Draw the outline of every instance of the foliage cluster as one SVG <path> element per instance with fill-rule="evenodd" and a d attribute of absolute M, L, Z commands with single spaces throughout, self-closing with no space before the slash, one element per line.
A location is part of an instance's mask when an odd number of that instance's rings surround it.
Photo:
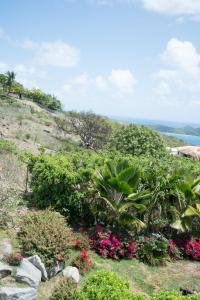
<path fill-rule="evenodd" d="M 164 141 L 161 136 L 161 135 L 147 127 L 131 124 L 127 126 L 122 126 L 114 135 L 111 144 L 111 146 L 125 154 L 129 154 L 138 156 L 141 155 L 156 157 L 158 158 L 167 155 L 167 153 Z"/>
<path fill-rule="evenodd" d="M 19 253 L 10 253 L 12 254 L 5 255 L 3 258 L 4 261 L 8 264 L 12 266 L 19 266 L 23 259 L 23 256 Z"/>
<path fill-rule="evenodd" d="M 81 252 L 81 253 L 76 256 L 75 257 L 72 262 L 72 265 L 78 268 L 79 272 L 82 274 L 86 273 L 91 269 L 93 264 L 92 263 L 91 256 L 88 251 L 84 248 L 83 248 Z"/>
<path fill-rule="evenodd" d="M 123 240 L 118 237 L 115 235 L 109 230 L 103 230 L 102 227 L 98 226 L 97 229 L 97 233 L 91 236 L 91 249 L 95 250 L 96 252 L 105 258 L 119 259 L 126 258 L 130 258 L 128 259 L 135 257 L 136 245 L 134 242 L 126 241 L 128 240 Z"/>
<path fill-rule="evenodd" d="M 189 257 L 195 260 L 200 260 L 200 240 L 193 240 L 191 241 L 187 241 L 185 245 L 185 254 Z"/>
<path fill-rule="evenodd" d="M 129 285 L 126 281 L 119 277 L 114 273 L 109 271 L 101 270 L 94 274 L 90 274 L 85 282 L 84 281 L 83 287 L 78 290 L 74 289 L 70 282 L 64 281 L 57 288 L 52 297 L 51 300 L 106 300 L 109 298 L 111 300 L 125 300 L 123 299 L 132 300 L 186 300 L 199 300 L 200 295 L 183 296 L 179 293 L 174 291 L 162 291 L 158 293 L 153 294 L 152 296 L 140 295 L 135 294 L 130 290 Z"/>
<path fill-rule="evenodd" d="M 26 213 L 23 218 L 20 225 L 19 238 L 21 245 L 22 253 L 27 256 L 39 255 L 44 262 L 47 268 L 53 267 L 56 261 L 63 261 L 68 257 L 69 251 L 74 245 L 74 238 L 73 234 L 71 230 L 67 225 L 64 217 L 57 213 L 53 211 L 47 210 L 40 211 L 30 212 Z"/>
<path fill-rule="evenodd" d="M 29 162 L 29 169 L 32 173 L 31 186 L 33 193 L 33 197 L 34 205 L 40 208 L 44 208 L 51 207 L 61 212 L 67 216 L 71 222 L 76 222 L 84 218 L 89 219 L 90 209 L 87 202 L 87 199 L 90 192 L 88 189 L 91 176 L 91 169 L 89 165 L 90 161 L 89 157 L 74 153 L 75 154 L 53 156 L 41 155 L 31 158 Z M 92 215 L 91 220 L 92 222 Z"/>
<path fill-rule="evenodd" d="M 58 128 L 64 132 L 74 135 L 79 138 L 83 147 L 88 149 L 95 150 L 102 149 L 106 145 L 110 138 L 112 131 L 112 127 L 109 120 L 106 118 L 95 114 L 89 111 L 90 112 L 68 112 L 64 118 L 58 118 L 60 117 L 55 118 Z"/>
<path fill-rule="evenodd" d="M 157 265 L 163 265 L 169 260 L 168 247 L 169 249 L 168 241 L 166 238 L 160 235 L 153 235 L 149 237 L 140 237 L 140 238 L 137 242 L 137 244 L 136 257 L 143 262 L 154 266 Z"/>
<path fill-rule="evenodd" d="M 15 79 L 16 75 L 14 72 L 9 72 L 8 70 L 8 72 L 4 74 L 0 74 L 0 88 L 2 88 L 2 92 L 5 93 L 10 94 L 10 93 L 18 95 L 20 100 L 23 97 L 27 98 L 39 104 L 52 110 L 59 110 L 62 108 L 61 103 L 55 96 L 48 94 L 44 93 L 42 90 L 38 89 L 35 88 L 30 90 L 25 88 L 22 84 L 18 83 Z"/>
<path fill-rule="evenodd" d="M 198 190 L 199 179 L 194 179 L 200 174 L 200 164 L 197 162 L 192 162 L 186 159 L 167 157 L 160 159 L 145 157 L 134 157 L 129 155 L 125 156 L 117 152 L 102 152 L 96 153 L 89 151 L 60 154 L 52 156 L 46 155 L 32 156 L 29 162 L 29 169 L 32 174 L 31 181 L 32 194 L 34 203 L 37 207 L 42 208 L 52 207 L 69 217 L 70 222 L 84 222 L 88 225 L 99 224 L 105 224 L 117 227 L 121 230 L 142 230 L 148 232 L 159 232 L 167 234 L 169 237 L 179 230 L 191 232 L 198 222 L 199 218 L 199 204 L 200 194 Z"/>

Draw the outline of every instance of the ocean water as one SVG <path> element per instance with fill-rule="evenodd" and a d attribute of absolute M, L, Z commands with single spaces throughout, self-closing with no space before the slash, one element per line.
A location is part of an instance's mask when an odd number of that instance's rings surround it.
<path fill-rule="evenodd" d="M 162 132 L 162 134 L 165 134 L 169 136 L 173 136 L 177 138 L 182 140 L 188 144 L 196 146 L 200 146 L 200 136 L 187 135 L 183 134 L 170 133 L 166 133 Z"/>
<path fill-rule="evenodd" d="M 200 124 L 190 123 L 178 122 L 168 121 L 158 120 L 140 119 L 128 117 L 110 116 L 109 116 L 111 119 L 120 121 L 126 123 L 133 123 L 141 125 L 147 125 L 145 126 L 152 125 L 165 125 L 171 127 L 178 128 L 182 128 L 186 126 L 190 126 L 196 128 L 200 127 Z M 173 136 L 184 141 L 187 144 L 196 146 L 200 146 L 200 136 L 196 136 L 190 135 L 181 134 L 171 133 L 161 132 L 161 134 L 165 134 L 171 136 Z"/>

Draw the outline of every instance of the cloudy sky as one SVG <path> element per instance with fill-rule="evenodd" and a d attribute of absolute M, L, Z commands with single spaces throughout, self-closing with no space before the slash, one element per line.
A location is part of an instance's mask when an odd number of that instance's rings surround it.
<path fill-rule="evenodd" d="M 38 87 L 47 92 L 57 95 L 61 100 L 66 110 L 89 110 L 106 115 L 165 120 L 193 122 L 200 123 L 200 0 L 0 0 L 0 72 L 14 70 L 17 75 L 17 80 L 21 82 L 27 87 Z"/>

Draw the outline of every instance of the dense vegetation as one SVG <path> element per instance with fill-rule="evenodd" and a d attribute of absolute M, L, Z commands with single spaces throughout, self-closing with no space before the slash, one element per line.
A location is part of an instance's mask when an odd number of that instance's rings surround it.
<path fill-rule="evenodd" d="M 82 300 L 87 300 L 91 299 L 104 300 L 108 299 L 108 294 L 110 300 L 125 300 L 123 299 L 132 300 L 183 300 L 186 298 L 180 294 L 181 293 L 166 291 L 162 291 L 158 293 L 153 294 L 152 297 L 141 295 L 133 294 L 129 286 L 128 282 L 117 276 L 115 273 L 107 271 L 99 271 L 98 273 L 89 275 L 83 286 L 80 290 L 76 290 L 72 284 L 65 282 L 62 283 L 59 288 L 56 289 L 53 296 L 52 296 L 51 300 L 75 300 L 73 299 Z M 198 300 L 200 295 L 187 296 L 187 300 Z"/>
<path fill-rule="evenodd" d="M 125 126 L 111 122 L 107 119 L 89 112 L 85 113 L 70 112 L 56 119 L 57 130 L 63 132 L 63 140 L 71 146 L 65 149 L 48 154 L 41 149 L 40 154 L 22 153 L 10 142 L 0 141 L 0 155 L 15 155 L 27 169 L 25 173 L 25 195 L 23 203 L 33 209 L 20 215 L 21 220 L 17 225 L 18 230 L 17 239 L 20 246 L 19 251 L 4 259 L 11 264 L 20 264 L 21 256 L 39 255 L 49 271 L 58 263 L 69 264 L 77 267 L 83 276 L 88 272 L 93 273 L 81 283 L 79 290 L 69 282 L 62 280 L 51 299 L 71 299 L 106 300 L 109 291 L 109 299 L 117 299 L 182 300 L 183 296 L 174 292 L 163 292 L 150 296 L 134 295 L 126 282 L 113 273 L 106 271 L 97 272 L 99 265 L 93 261 L 92 252 L 95 257 L 107 259 L 111 262 L 132 260 L 142 264 L 155 267 L 164 266 L 169 262 L 186 259 L 200 261 L 200 227 L 199 223 L 200 213 L 200 162 L 184 158 L 171 156 L 161 135 L 143 126 L 130 125 Z M 8 218 L 2 222 L 4 228 L 8 223 Z M 195 296 L 187 299 L 199 299 Z M 6 205 L 3 211 L 7 210 Z"/>
<path fill-rule="evenodd" d="M 154 131 L 143 126 L 139 126 L 131 124 L 127 126 L 122 126 L 114 135 L 111 145 L 116 149 L 120 151 L 125 154 L 129 154 L 138 156 L 139 155 L 143 155 L 155 157 L 160 157 L 164 156 L 166 152 L 166 148 L 165 147 L 164 142 L 160 135 Z"/>
<path fill-rule="evenodd" d="M 0 94 L 5 94 L 10 95 L 8 94 L 13 94 L 19 97 L 19 99 L 20 99 L 24 98 L 35 102 L 43 106 L 52 110 L 61 110 L 62 106 L 61 107 L 61 103 L 55 96 L 48 94 L 44 93 L 42 90 L 34 88 L 35 89 L 29 89 L 25 88 L 22 84 L 18 83 L 15 79 L 16 76 L 14 72 L 8 72 L 4 74 L 0 74 Z"/>

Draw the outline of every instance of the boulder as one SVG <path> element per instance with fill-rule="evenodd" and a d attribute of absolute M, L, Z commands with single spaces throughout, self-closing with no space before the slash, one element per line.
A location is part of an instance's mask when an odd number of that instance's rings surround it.
<path fill-rule="evenodd" d="M 32 287 L 37 288 L 41 281 L 41 277 L 42 275 L 40 270 L 36 268 L 33 264 L 26 259 L 23 259 L 20 265 L 17 269 L 16 275 L 15 277 L 17 282 L 22 282 L 26 283 Z"/>
<path fill-rule="evenodd" d="M 4 287 L 0 288 L 0 299 L 3 300 L 35 300 L 36 298 L 36 289 L 32 288 L 19 288 L 7 287 Z"/>
<path fill-rule="evenodd" d="M 57 261 L 55 266 L 51 269 L 49 273 L 49 277 L 52 277 L 56 275 L 62 271 L 65 267 L 65 263 L 62 261 Z"/>
<path fill-rule="evenodd" d="M 1 262 L 0 263 L 0 279 L 1 279 L 7 276 L 11 275 L 12 271 L 12 268 L 9 266 Z"/>
<path fill-rule="evenodd" d="M 76 267 L 69 266 L 67 267 L 63 270 L 63 276 L 68 279 L 71 279 L 74 283 L 78 284 L 80 280 L 80 276 L 79 271 Z"/>
<path fill-rule="evenodd" d="M 39 256 L 37 255 L 35 255 L 28 258 L 29 263 L 30 262 L 37 268 L 41 271 L 42 276 L 42 280 L 45 281 L 48 279 L 47 271 L 46 270 L 45 266 L 42 262 Z"/>

